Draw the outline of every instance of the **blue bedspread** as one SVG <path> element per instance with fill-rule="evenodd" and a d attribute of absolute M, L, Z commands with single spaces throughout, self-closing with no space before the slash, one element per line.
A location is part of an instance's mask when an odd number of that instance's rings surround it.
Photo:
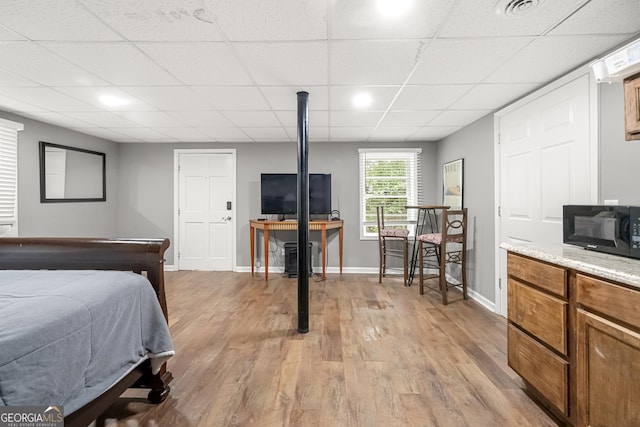
<path fill-rule="evenodd" d="M 174 354 L 173 346 L 163 314 L 152 286 L 145 277 L 134 273 L 114 271 L 0 271 L 0 405 L 63 405 L 67 415 L 97 397 L 142 361 L 151 358 L 156 370 L 168 358 Z"/>

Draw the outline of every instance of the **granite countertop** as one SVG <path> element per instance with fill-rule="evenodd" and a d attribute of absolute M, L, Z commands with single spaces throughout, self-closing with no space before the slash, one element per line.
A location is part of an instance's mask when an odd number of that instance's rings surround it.
<path fill-rule="evenodd" d="M 554 264 L 605 279 L 640 288 L 640 260 L 591 251 L 577 246 L 560 244 L 556 245 L 529 246 L 506 243 L 502 243 L 500 247 L 511 252 Z"/>

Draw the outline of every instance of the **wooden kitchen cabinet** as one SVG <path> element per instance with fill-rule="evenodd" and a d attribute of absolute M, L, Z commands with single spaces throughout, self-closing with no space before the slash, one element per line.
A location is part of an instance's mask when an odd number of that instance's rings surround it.
<path fill-rule="evenodd" d="M 576 374 L 578 417 L 578 426 L 608 426 L 625 427 L 638 426 L 640 421 L 640 405 L 636 402 L 640 393 L 640 318 L 637 309 L 640 305 L 640 291 L 628 288 L 587 276 L 577 275 L 577 345 Z"/>
<path fill-rule="evenodd" d="M 602 254 L 573 253 L 570 248 L 554 255 L 530 249 L 517 254 L 509 250 L 507 259 L 508 275 L 508 363 L 523 379 L 531 394 L 563 423 L 580 427 L 640 427 L 640 318 L 640 262 Z"/>
<path fill-rule="evenodd" d="M 569 418 L 569 391 L 568 322 L 567 273 L 565 269 L 539 261 L 511 253 L 508 253 L 508 363 L 546 402 L 552 405 L 551 409 L 563 418 Z"/>
<path fill-rule="evenodd" d="M 640 140 L 640 73 L 630 78 L 624 80 L 625 126 L 625 140 Z"/>

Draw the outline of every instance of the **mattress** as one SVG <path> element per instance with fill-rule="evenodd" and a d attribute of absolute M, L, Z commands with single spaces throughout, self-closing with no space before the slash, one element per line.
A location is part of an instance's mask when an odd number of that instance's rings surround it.
<path fill-rule="evenodd" d="M 155 372 L 174 352 L 171 337 L 154 289 L 145 277 L 135 273 L 118 271 L 55 271 L 8 271 L 0 271 L 0 405 L 64 405 L 65 416 L 96 398 L 141 362 L 151 358 Z"/>

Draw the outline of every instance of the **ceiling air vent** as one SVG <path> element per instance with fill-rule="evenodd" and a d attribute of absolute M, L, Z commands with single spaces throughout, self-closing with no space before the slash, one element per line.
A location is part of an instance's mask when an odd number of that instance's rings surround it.
<path fill-rule="evenodd" d="M 545 0 L 500 0 L 495 10 L 498 15 L 513 18 L 523 17 L 529 14 L 543 4 Z"/>

